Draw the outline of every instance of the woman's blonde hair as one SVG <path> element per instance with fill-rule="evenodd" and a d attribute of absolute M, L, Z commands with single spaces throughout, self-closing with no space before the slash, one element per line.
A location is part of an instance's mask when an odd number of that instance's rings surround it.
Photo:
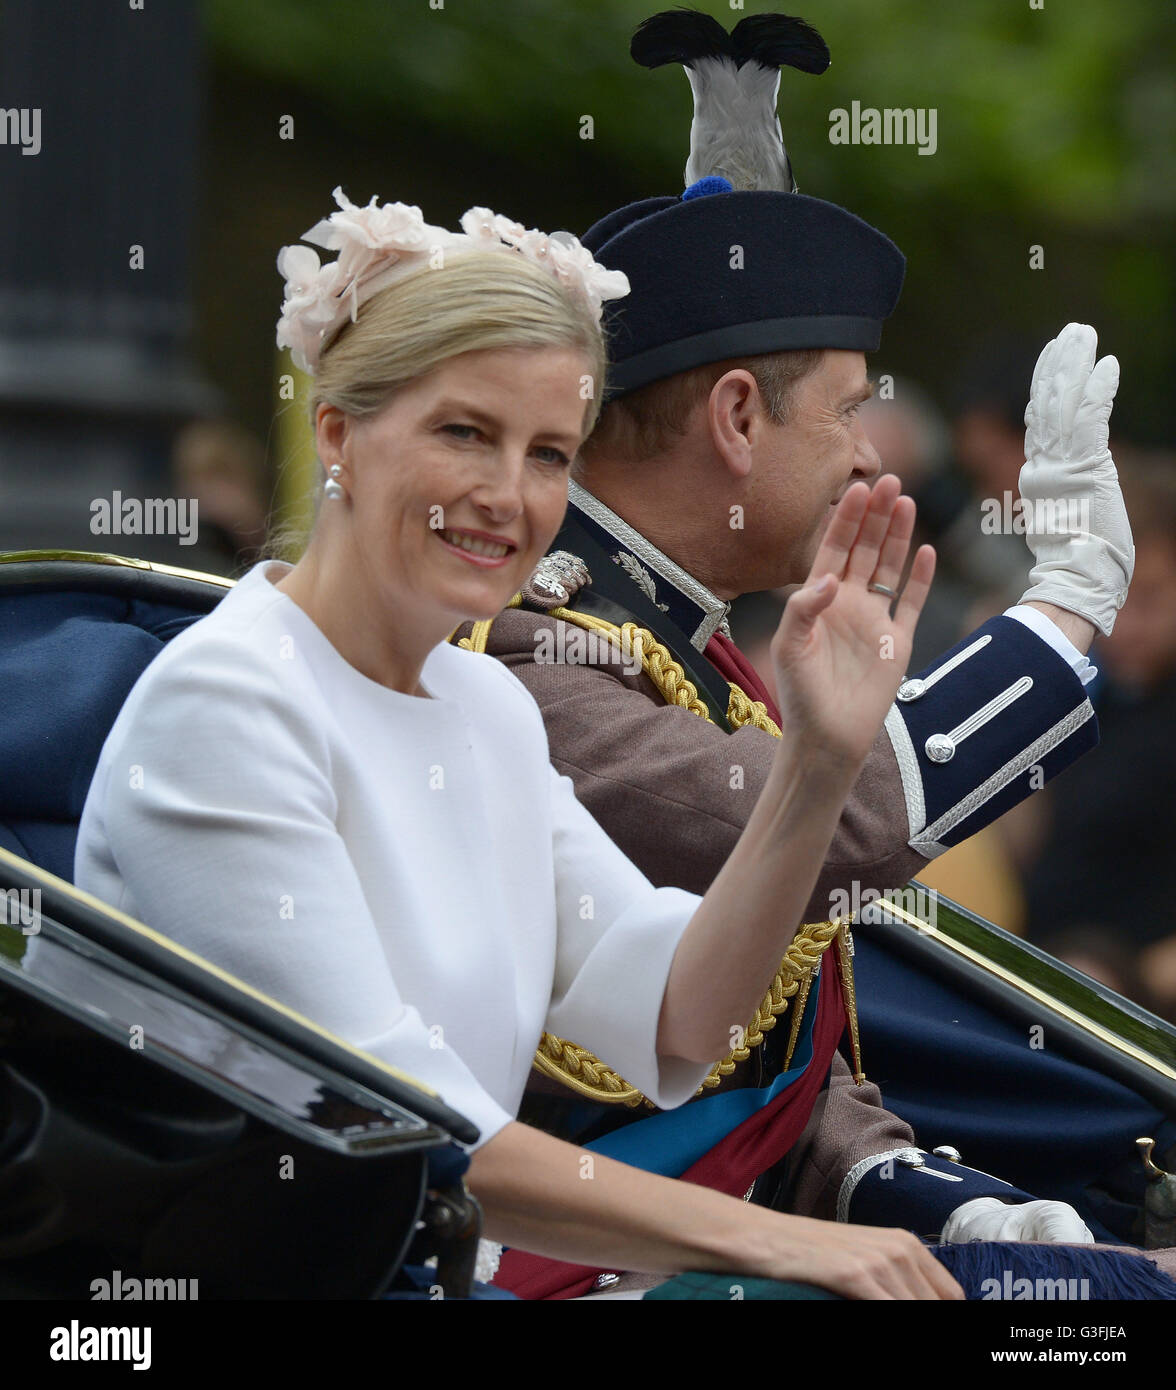
<path fill-rule="evenodd" d="M 398 389 L 428 374 L 455 356 L 479 350 L 565 346 L 581 350 L 587 361 L 585 432 L 596 422 L 604 376 L 606 351 L 595 313 L 559 285 L 550 272 L 514 253 L 467 252 L 439 269 L 423 270 L 377 293 L 361 307 L 355 322 L 348 322 L 322 353 L 311 399 L 312 415 L 323 402 L 358 418 L 379 412 Z"/>
<path fill-rule="evenodd" d="M 330 405 L 357 419 L 382 411 L 398 390 L 436 369 L 450 359 L 467 352 L 514 348 L 572 347 L 585 356 L 585 435 L 593 428 L 599 414 L 606 364 L 605 346 L 597 315 L 589 306 L 564 289 L 549 271 L 517 254 L 474 251 L 450 259 L 442 268 L 424 269 L 374 294 L 322 351 L 310 398 L 312 423 L 320 404 Z M 285 558 L 300 550 L 307 537 L 297 528 L 282 525 L 271 531 L 264 553 Z"/>

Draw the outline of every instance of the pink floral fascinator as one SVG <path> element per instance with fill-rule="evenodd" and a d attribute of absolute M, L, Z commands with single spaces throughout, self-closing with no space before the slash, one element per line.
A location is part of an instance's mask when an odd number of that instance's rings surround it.
<path fill-rule="evenodd" d="M 441 268 L 453 256 L 472 251 L 516 252 L 548 270 L 567 290 L 587 303 L 599 318 L 604 302 L 630 293 L 626 275 L 602 267 L 571 233 L 558 231 L 548 235 L 476 206 L 461 217 L 461 234 L 425 223 L 420 208 L 400 203 L 353 205 L 337 186 L 333 196 L 341 209 L 315 224 L 301 239 L 338 254 L 336 261 L 322 264 L 317 253 L 305 245 L 284 246 L 277 257 L 277 269 L 285 280 L 285 298 L 277 329 L 277 346 L 290 348 L 294 364 L 313 376 L 323 347 L 348 319 L 355 321 L 359 306 L 378 291 L 422 268 Z"/>

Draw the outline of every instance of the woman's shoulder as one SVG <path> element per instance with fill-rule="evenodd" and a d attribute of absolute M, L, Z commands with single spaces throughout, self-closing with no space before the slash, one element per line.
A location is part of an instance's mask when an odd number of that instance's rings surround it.
<path fill-rule="evenodd" d="M 443 643 L 431 652 L 422 675 L 422 682 L 431 694 L 459 707 L 468 730 L 479 730 L 481 738 L 503 755 L 550 765 L 550 752 L 542 714 L 532 695 L 518 678 L 498 658 Z"/>
<path fill-rule="evenodd" d="M 520 680 L 498 659 L 485 653 L 475 652 L 444 642 L 431 652 L 425 667 L 424 683 L 431 692 L 442 697 L 477 702 L 489 701 L 537 721 L 542 727 L 542 717 L 534 698 Z"/>
<path fill-rule="evenodd" d="M 172 728 L 178 738 L 193 738 L 207 726 L 226 738 L 235 725 L 248 722 L 260 735 L 264 712 L 288 711 L 300 729 L 308 722 L 306 707 L 314 701 L 314 680 L 307 679 L 306 638 L 288 618 L 284 596 L 264 577 L 263 566 L 256 566 L 221 600 L 217 607 L 172 639 L 145 669 L 125 702 L 114 729 L 121 731 Z M 292 720 L 283 715 L 278 723 L 289 724 Z"/>
<path fill-rule="evenodd" d="M 180 672 L 201 669 L 213 673 L 236 670 L 242 674 L 252 669 L 271 670 L 273 657 L 281 658 L 280 641 L 283 630 L 290 626 L 285 620 L 286 597 L 266 579 L 260 565 L 250 570 L 225 596 L 213 610 L 192 624 L 169 642 L 147 670 L 157 678 L 174 677 Z"/>

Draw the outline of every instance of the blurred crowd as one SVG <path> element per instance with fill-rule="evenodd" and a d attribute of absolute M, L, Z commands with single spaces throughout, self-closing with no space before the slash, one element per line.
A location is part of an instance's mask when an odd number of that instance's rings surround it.
<path fill-rule="evenodd" d="M 260 557 L 267 540 L 271 488 L 264 445 L 253 433 L 232 421 L 220 417 L 192 421 L 177 434 L 172 446 L 170 462 L 171 489 L 176 497 L 194 500 L 198 507 L 199 537 L 197 545 L 182 559 L 185 567 L 237 578 Z"/>
<path fill-rule="evenodd" d="M 978 836 L 929 863 L 920 880 L 1169 1019 L 1176 1022 L 1176 923 L 1167 906 L 1176 898 L 1176 571 L 1176 453 L 1140 448 L 1112 434 L 1112 446 L 1134 532 L 1137 560 L 1131 591 L 1110 638 L 1097 637 L 1089 655 L 1099 674 L 1086 688 L 1100 721 L 1100 746 Z M 939 555 L 936 577 L 917 635 L 909 672 L 921 671 L 976 626 L 1019 600 L 1033 561 L 1024 539 L 1012 526 L 993 532 L 991 522 L 1007 492 L 1015 500 L 1024 447 L 1024 409 L 1036 352 L 1016 343 L 999 343 L 960 373 L 965 384 L 943 410 L 916 383 L 899 379 L 864 405 L 861 418 L 887 472 L 897 473 L 919 506 L 917 541 L 931 541 Z M 769 646 L 786 593 L 750 594 L 737 604 L 731 620 L 735 639 L 771 686 Z"/>

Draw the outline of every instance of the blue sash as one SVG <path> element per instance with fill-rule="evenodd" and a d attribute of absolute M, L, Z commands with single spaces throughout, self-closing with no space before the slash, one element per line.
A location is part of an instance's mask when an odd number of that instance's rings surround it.
<path fill-rule="evenodd" d="M 678 1177 L 752 1115 L 773 1100 L 803 1075 L 812 1061 L 812 1033 L 820 989 L 828 973 L 821 970 L 810 989 L 790 1068 L 765 1088 L 743 1088 L 715 1094 L 629 1124 L 582 1146 L 633 1166 L 668 1177 Z"/>

